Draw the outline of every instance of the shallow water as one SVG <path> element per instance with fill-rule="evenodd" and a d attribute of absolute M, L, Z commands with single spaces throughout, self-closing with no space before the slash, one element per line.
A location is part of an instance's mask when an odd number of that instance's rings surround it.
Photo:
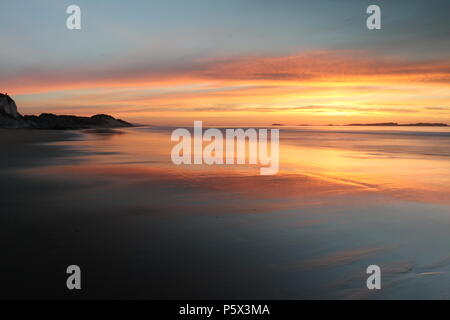
<path fill-rule="evenodd" d="M 274 176 L 259 176 L 259 166 L 174 166 L 169 158 L 173 144 L 170 140 L 171 128 L 143 127 L 110 131 L 84 131 L 72 139 L 49 143 L 42 147 L 60 150 L 60 154 L 37 165 L 24 165 L 1 172 L 10 187 L 2 189 L 2 224 L 6 230 L 1 239 L 9 244 L 4 250 L 6 263 L 2 268 L 12 276 L 2 297 L 73 297 L 65 291 L 65 266 L 76 263 L 83 268 L 85 286 L 81 296 L 87 298 L 172 298 L 313 299 L 317 298 L 366 299 L 450 298 L 450 147 L 450 132 L 449 128 L 335 127 L 282 127 L 280 135 L 280 172 Z M 382 272 L 382 291 L 369 291 L 366 287 L 366 267 L 372 264 L 380 265 Z"/>

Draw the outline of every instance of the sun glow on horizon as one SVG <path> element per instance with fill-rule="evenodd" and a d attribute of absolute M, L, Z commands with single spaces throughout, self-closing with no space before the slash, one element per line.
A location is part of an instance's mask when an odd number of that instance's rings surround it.
<path fill-rule="evenodd" d="M 94 74 L 88 68 L 75 78 L 65 75 L 64 70 L 46 76 L 29 74 L 26 79 L 14 76 L 8 83 L 10 93 L 18 92 L 17 99 L 23 114 L 47 112 L 87 115 L 99 113 L 107 113 L 133 122 L 161 124 L 189 123 L 196 119 L 201 119 L 219 124 L 242 123 L 265 125 L 275 122 L 289 125 L 306 124 L 342 124 L 353 122 L 441 122 L 450 120 L 450 98 L 448 94 L 450 74 L 450 62 L 441 60 L 409 62 L 405 59 L 380 57 L 359 57 L 356 51 L 330 52 L 318 51 L 289 56 L 269 57 L 245 57 L 222 61 L 208 60 L 188 70 L 164 70 L 144 67 L 134 72 L 116 70 L 114 76 L 109 75 L 106 69 Z"/>

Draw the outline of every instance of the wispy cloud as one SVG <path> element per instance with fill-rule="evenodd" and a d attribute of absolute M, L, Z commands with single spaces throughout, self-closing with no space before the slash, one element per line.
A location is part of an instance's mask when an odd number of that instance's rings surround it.
<path fill-rule="evenodd" d="M 450 84 L 450 64 L 449 60 L 408 61 L 401 57 L 376 57 L 365 51 L 343 51 L 320 51 L 288 56 L 269 57 L 259 56 L 248 56 L 224 59 L 203 59 L 167 64 L 148 64 L 143 60 L 139 62 L 123 60 L 100 65 L 53 70 L 49 69 L 27 69 L 16 75 L 0 76 L 0 85 L 8 90 L 23 93 L 27 93 L 84 88 L 103 87 L 124 87 L 195 83 L 201 81 L 227 81 L 284 83 L 319 82 L 337 82 L 341 83 L 359 81 L 366 83 L 378 83 L 386 81 L 428 82 Z"/>
<path fill-rule="evenodd" d="M 447 92 L 450 85 L 450 62 L 446 60 L 408 60 L 403 57 L 381 56 L 365 51 L 340 50 L 336 51 L 317 51 L 285 56 L 248 56 L 225 58 L 186 60 L 171 64 L 147 64 L 144 59 L 124 60 L 81 68 L 70 68 L 54 70 L 26 70 L 17 75 L 0 76 L 0 85 L 12 93 L 19 93 L 25 107 L 35 111 L 43 111 L 47 108 L 66 111 L 74 105 L 87 112 L 112 112 L 123 117 L 143 118 L 152 113 L 215 113 L 246 112 L 295 114 L 305 116 L 372 116 L 379 117 L 394 115 L 405 117 L 415 116 L 422 117 L 432 110 L 448 114 L 447 106 L 450 102 Z"/>

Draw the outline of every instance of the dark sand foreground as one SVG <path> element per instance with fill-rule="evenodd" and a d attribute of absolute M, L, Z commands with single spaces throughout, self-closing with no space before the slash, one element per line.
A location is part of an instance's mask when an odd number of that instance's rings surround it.
<path fill-rule="evenodd" d="M 450 264 L 448 182 L 447 134 L 382 133 L 285 131 L 282 143 L 282 171 L 278 176 L 260 177 L 255 168 L 176 168 L 170 162 L 169 132 L 147 128 L 133 128 L 116 131 L 90 131 L 78 132 L 17 130 L 0 132 L 1 159 L 0 166 L 0 227 L 2 288 L 0 298 L 64 298 L 168 299 L 197 298 L 276 299 L 449 298 Z M 366 267 L 371 264 L 381 265 L 383 272 L 383 290 L 375 293 L 366 289 Z M 73 264 L 79 265 L 83 271 L 82 291 L 72 293 L 66 289 L 66 267 Z"/>

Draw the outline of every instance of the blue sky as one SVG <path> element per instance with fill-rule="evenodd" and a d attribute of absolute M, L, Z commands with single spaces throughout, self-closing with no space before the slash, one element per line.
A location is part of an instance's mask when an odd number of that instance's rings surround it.
<path fill-rule="evenodd" d="M 448 35 L 450 31 L 449 16 L 450 5 L 448 1 L 369 1 L 365 0 L 345 1 L 302 1 L 230 0 L 226 1 L 204 0 L 165 0 L 161 1 L 135 0 L 127 2 L 118 0 L 80 0 L 76 1 L 46 0 L 0 1 L 0 11 L 4 13 L 0 22 L 4 46 L 1 52 L 1 68 L 12 72 L 34 66 L 60 67 L 68 63 L 98 63 L 118 59 L 122 56 L 136 54 L 155 61 L 173 61 L 208 56 L 225 56 L 258 53 L 284 54 L 312 49 L 349 48 L 372 48 L 389 52 L 411 54 L 411 48 L 418 55 L 425 54 L 429 56 L 443 54 L 442 49 L 449 49 Z M 383 29 L 377 33 L 371 32 L 365 28 L 365 8 L 374 2 L 382 7 Z M 65 10 L 69 4 L 78 4 L 82 10 L 82 30 L 77 32 L 70 31 L 65 28 Z"/>

